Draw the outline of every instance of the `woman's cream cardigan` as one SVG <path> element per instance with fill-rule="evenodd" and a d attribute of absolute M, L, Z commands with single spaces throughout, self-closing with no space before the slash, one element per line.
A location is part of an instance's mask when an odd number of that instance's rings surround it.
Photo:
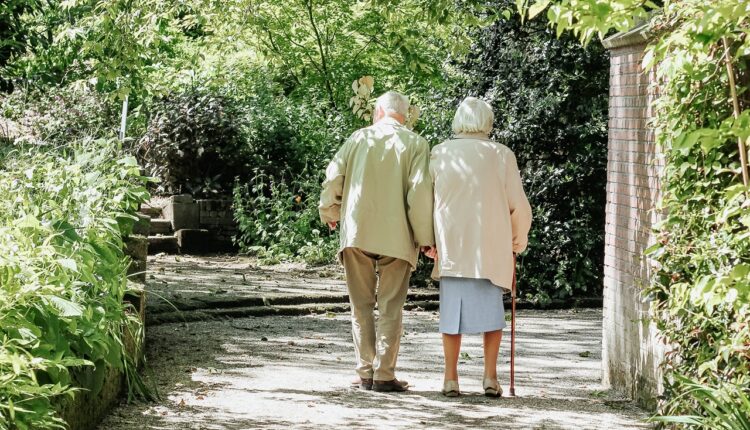
<path fill-rule="evenodd" d="M 434 185 L 434 225 L 438 256 L 433 277 L 448 276 L 487 279 L 498 286 L 510 291 L 513 277 L 513 254 L 524 251 L 528 241 L 528 234 L 531 224 L 531 209 L 523 188 L 515 156 L 511 150 L 481 134 L 462 134 L 433 147 L 430 163 L 430 171 Z"/>

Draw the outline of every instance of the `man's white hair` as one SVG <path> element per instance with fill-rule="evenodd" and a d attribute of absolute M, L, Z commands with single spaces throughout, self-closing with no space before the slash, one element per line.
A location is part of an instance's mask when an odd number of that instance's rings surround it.
<path fill-rule="evenodd" d="M 388 91 L 377 98 L 375 104 L 375 112 L 381 107 L 385 113 L 396 113 L 407 117 L 410 105 L 409 99 L 405 96 L 395 91 Z"/>
<path fill-rule="evenodd" d="M 452 124 L 452 129 L 455 134 L 468 133 L 480 133 L 489 134 L 493 127 L 494 115 L 491 106 L 486 102 L 475 97 L 467 97 L 460 104 L 455 114 Z"/>

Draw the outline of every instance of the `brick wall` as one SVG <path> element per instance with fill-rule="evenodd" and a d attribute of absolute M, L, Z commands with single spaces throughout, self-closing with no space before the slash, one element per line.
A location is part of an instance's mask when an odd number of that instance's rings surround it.
<path fill-rule="evenodd" d="M 610 74 L 608 175 L 607 188 L 603 326 L 603 383 L 636 400 L 644 406 L 653 407 L 656 395 L 660 391 L 658 364 L 663 353 L 655 336 L 656 330 L 648 320 L 648 301 L 641 295 L 642 287 L 649 282 L 652 270 L 642 252 L 653 243 L 652 226 L 659 219 L 654 207 L 658 197 L 660 161 L 654 142 L 654 136 L 647 123 L 652 113 L 650 106 L 654 98 L 649 85 L 654 74 L 642 73 L 641 66 L 646 40 L 639 32 L 615 36 L 605 41 L 605 45 L 610 51 Z"/>

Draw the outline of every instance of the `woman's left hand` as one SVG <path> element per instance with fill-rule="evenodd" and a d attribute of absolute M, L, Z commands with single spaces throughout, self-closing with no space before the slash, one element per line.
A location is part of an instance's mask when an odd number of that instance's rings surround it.
<path fill-rule="evenodd" d="M 437 259 L 437 250 L 435 246 L 426 246 L 421 249 L 424 254 L 429 258 L 434 260 Z"/>

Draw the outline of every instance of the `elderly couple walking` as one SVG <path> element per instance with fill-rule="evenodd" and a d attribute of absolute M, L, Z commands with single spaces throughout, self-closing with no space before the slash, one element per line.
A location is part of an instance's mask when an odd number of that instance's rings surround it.
<path fill-rule="evenodd" d="M 430 150 L 427 140 L 403 126 L 409 107 L 409 99 L 395 92 L 387 92 L 376 100 L 372 126 L 358 130 L 347 139 L 328 166 L 319 206 L 322 221 L 334 229 L 340 224 L 340 259 L 343 263 L 350 298 L 357 378 L 354 384 L 366 389 L 385 392 L 407 390 L 408 384 L 396 378 L 395 371 L 402 332 L 402 314 L 410 278 L 420 250 L 436 261 L 433 277 L 440 280 L 440 322 L 445 358 L 443 395 L 459 396 L 457 366 L 462 334 L 483 333 L 485 362 L 483 386 L 486 395 L 500 397 L 503 391 L 497 380 L 497 359 L 505 321 L 502 297 L 503 290 L 510 290 L 513 279 L 514 254 L 525 250 L 531 219 L 531 210 L 524 192 L 515 156 L 508 148 L 489 139 L 494 118 L 491 108 L 486 102 L 471 97 L 464 100 L 457 110 L 452 125 L 455 136 Z M 373 312 L 377 304 L 378 320 Z"/>

